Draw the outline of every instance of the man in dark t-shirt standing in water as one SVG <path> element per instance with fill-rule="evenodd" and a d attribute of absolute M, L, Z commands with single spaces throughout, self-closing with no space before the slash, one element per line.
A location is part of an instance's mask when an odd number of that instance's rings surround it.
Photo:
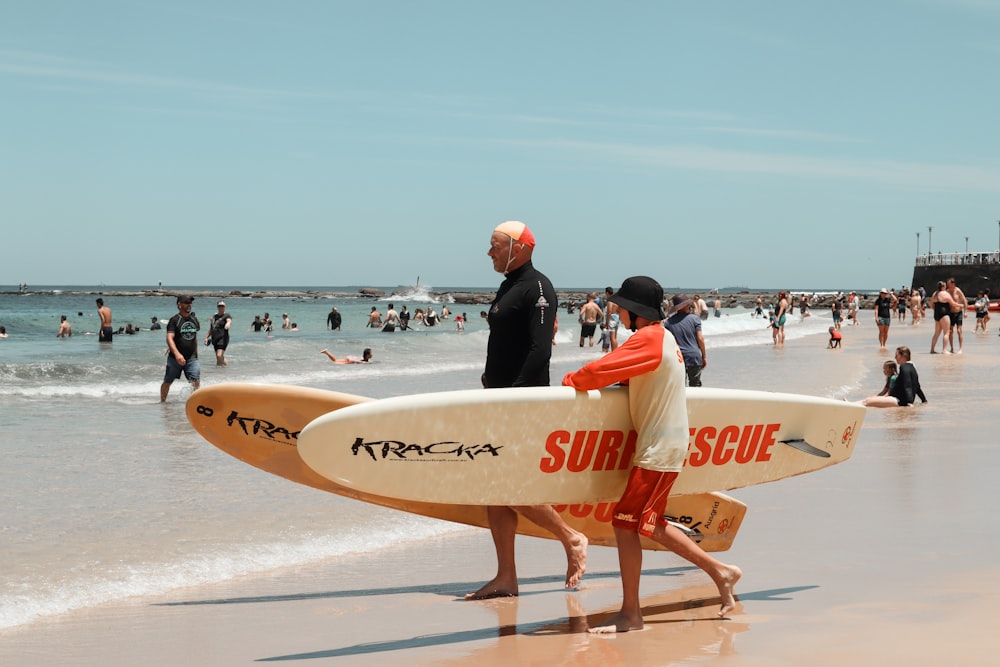
<path fill-rule="evenodd" d="M 200 366 L 197 356 L 200 325 L 195 315 L 191 312 L 193 297 L 178 295 L 177 300 L 178 313 L 169 320 L 166 329 L 166 339 L 168 351 L 165 375 L 160 390 L 161 403 L 165 401 L 173 381 L 179 378 L 182 372 L 196 391 L 200 385 Z"/>
<path fill-rule="evenodd" d="M 549 279 L 534 268 L 530 260 L 536 240 L 524 222 L 508 221 L 497 226 L 492 234 L 488 256 L 492 259 L 494 270 L 505 275 L 487 316 L 490 328 L 485 369 L 481 379 L 485 388 L 548 386 L 554 320 L 558 304 L 555 291 Z M 516 596 L 518 591 L 514 546 L 519 513 L 555 535 L 565 547 L 568 563 L 565 587 L 575 589 L 586 570 L 587 536 L 570 528 L 550 505 L 537 506 L 488 506 L 487 511 L 498 562 L 497 575 L 477 591 L 466 595 L 466 599 L 475 600 Z"/>

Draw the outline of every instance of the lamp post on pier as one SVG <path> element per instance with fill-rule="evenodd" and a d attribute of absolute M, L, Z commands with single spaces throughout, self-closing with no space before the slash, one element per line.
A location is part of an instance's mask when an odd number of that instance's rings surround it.
<path fill-rule="evenodd" d="M 932 227 L 928 225 L 928 256 L 930 256 L 932 250 L 931 249 L 931 241 L 932 237 L 931 235 L 932 231 Z"/>
<path fill-rule="evenodd" d="M 919 256 L 920 236 L 920 232 L 916 232 L 916 237 L 917 247 L 916 256 Z"/>

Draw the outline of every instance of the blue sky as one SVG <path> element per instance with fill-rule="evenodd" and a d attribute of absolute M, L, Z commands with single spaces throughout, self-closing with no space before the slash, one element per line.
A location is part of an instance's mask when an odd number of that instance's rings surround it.
<path fill-rule="evenodd" d="M 37 1 L 0 4 L 0 193 L 3 243 L 0 284 L 263 285 L 394 285 L 495 286 L 499 281 L 486 254 L 492 226 L 508 218 L 526 221 L 538 239 L 535 262 L 559 287 L 600 287 L 634 274 L 654 275 L 667 287 L 868 288 L 909 282 L 915 252 L 935 251 L 998 249 L 1000 241 L 1000 0 L 699 2 L 258 1 Z"/>

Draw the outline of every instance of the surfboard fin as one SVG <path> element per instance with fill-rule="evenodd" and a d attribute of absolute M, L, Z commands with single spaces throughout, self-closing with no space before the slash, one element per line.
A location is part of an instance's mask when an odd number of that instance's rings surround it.
<path fill-rule="evenodd" d="M 803 439 L 792 439 L 779 441 L 785 444 L 804 453 L 824 458 L 828 458 L 831 456 L 829 452 L 819 449 L 811 445 Z"/>

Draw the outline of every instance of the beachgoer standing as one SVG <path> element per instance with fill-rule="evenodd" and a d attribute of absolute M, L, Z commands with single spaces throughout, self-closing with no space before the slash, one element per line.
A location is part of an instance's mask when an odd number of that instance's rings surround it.
<path fill-rule="evenodd" d="M 232 320 L 231 315 L 226 312 L 226 305 L 224 301 L 220 300 L 217 304 L 217 313 L 213 314 L 209 331 L 206 335 L 205 340 L 205 345 L 212 344 L 215 351 L 217 366 L 227 366 L 228 362 L 225 358 L 225 352 L 228 346 L 230 339 L 230 328 Z"/>
<path fill-rule="evenodd" d="M 918 324 L 923 317 L 923 299 L 921 291 L 911 289 L 909 300 L 909 304 L 911 313 L 911 326 Z"/>
<path fill-rule="evenodd" d="M 337 331 L 340 330 L 342 322 L 342 317 L 336 307 L 332 307 L 327 319 L 327 326 L 329 330 Z"/>
<path fill-rule="evenodd" d="M 700 294 L 696 294 L 694 298 L 694 312 L 703 320 L 707 320 L 709 316 L 709 310 L 707 304 Z"/>
<path fill-rule="evenodd" d="M 834 329 L 838 330 L 841 328 L 842 310 L 842 306 L 840 297 L 834 297 L 831 303 L 831 309 Z"/>
<path fill-rule="evenodd" d="M 950 314 L 953 301 L 944 281 L 939 281 L 937 290 L 930 298 L 930 302 L 933 312 L 933 317 L 935 321 L 935 329 L 932 339 L 931 354 L 936 354 L 937 341 L 942 338 L 942 353 L 950 354 L 948 347 L 948 339 L 950 331 Z"/>
<path fill-rule="evenodd" d="M 950 307 L 949 318 L 950 327 L 949 330 L 949 343 L 951 348 L 951 352 L 955 354 L 954 339 L 956 332 L 958 339 L 958 349 L 957 353 L 961 354 L 963 346 L 963 331 L 962 326 L 965 312 L 968 306 L 967 300 L 961 289 L 957 287 L 954 278 L 949 278 L 947 282 L 947 290 L 953 301 Z"/>
<path fill-rule="evenodd" d="M 531 261 L 536 239 L 526 225 L 518 221 L 508 221 L 497 226 L 492 233 L 488 255 L 492 260 L 494 270 L 505 276 L 490 307 L 488 315 L 489 332 L 486 363 L 482 378 L 482 385 L 487 388 L 548 386 L 554 318 L 558 303 L 555 290 L 547 277 L 535 269 Z M 569 527 L 551 506 L 488 506 L 487 513 L 498 564 L 496 576 L 478 590 L 467 595 L 465 599 L 476 600 L 518 595 L 518 585 L 515 558 L 515 538 L 519 514 L 555 535 L 563 545 L 568 561 L 565 587 L 576 588 L 586 569 L 586 552 L 588 541 L 585 535 Z"/>
<path fill-rule="evenodd" d="M 389 303 L 385 319 L 381 331 L 384 332 L 394 332 L 396 328 L 402 326 L 398 314 L 394 307 L 393 303 Z"/>
<path fill-rule="evenodd" d="M 784 327 L 787 319 L 790 305 L 786 291 L 780 291 L 778 295 L 778 303 L 775 308 L 774 315 L 774 326 L 776 330 L 775 341 L 775 345 L 783 345 L 785 341 L 785 334 Z"/>
<path fill-rule="evenodd" d="M 69 337 L 72 335 L 72 328 L 70 323 L 65 315 L 61 316 L 60 326 L 56 337 L 62 338 Z"/>
<path fill-rule="evenodd" d="M 172 383 L 183 373 L 195 391 L 200 387 L 200 364 L 197 357 L 200 323 L 192 311 L 193 297 L 178 295 L 177 300 L 178 313 L 169 319 L 166 329 L 166 340 L 168 351 L 165 374 L 160 390 L 160 402 L 165 402 Z"/>
<path fill-rule="evenodd" d="M 673 336 L 661 326 L 663 291 L 659 284 L 650 277 L 638 276 L 626 279 L 613 297 L 619 305 L 623 324 L 634 332 L 618 349 L 565 376 L 562 383 L 581 391 L 589 391 L 622 382 L 629 384 L 629 409 L 637 434 L 635 449 L 626 489 L 615 507 L 612 520 L 618 550 L 624 600 L 619 613 L 602 626 L 589 630 L 596 633 L 609 633 L 639 630 L 644 627 L 639 595 L 643 555 L 640 535 L 650 538 L 703 570 L 716 584 L 722 602 L 717 616 L 722 617 L 736 609 L 734 587 L 743 574 L 739 567 L 719 562 L 664 517 L 671 487 L 682 471 L 688 447 L 689 429 L 684 382 L 684 364 Z"/>
<path fill-rule="evenodd" d="M 581 326 L 581 330 L 579 346 L 583 348 L 585 339 L 589 339 L 589 344 L 592 348 L 594 344 L 594 335 L 596 331 L 597 323 L 604 318 L 604 314 L 602 310 L 595 302 L 596 294 L 592 292 L 587 295 L 587 301 L 581 308 L 578 317 L 578 321 Z"/>
<path fill-rule="evenodd" d="M 896 297 L 890 294 L 888 290 L 883 288 L 876 299 L 873 307 L 875 311 L 875 318 L 878 329 L 878 337 L 880 348 L 884 349 L 886 346 L 891 318 L 897 302 Z"/>
<path fill-rule="evenodd" d="M 98 313 L 100 320 L 100 328 L 98 336 L 99 342 L 106 343 L 111 343 L 113 338 L 112 319 L 112 312 L 110 308 L 105 306 L 102 298 L 97 298 L 96 302 Z"/>
<path fill-rule="evenodd" d="M 372 328 L 380 328 L 382 325 L 382 318 L 376 307 L 372 305 L 368 320 L 367 327 Z"/>
<path fill-rule="evenodd" d="M 989 299 L 985 295 L 984 291 L 980 290 L 977 295 L 977 298 L 975 302 L 976 320 L 976 325 L 974 333 L 982 330 L 983 333 L 986 333 L 986 326 L 989 303 Z"/>
<path fill-rule="evenodd" d="M 701 318 L 691 312 L 693 301 L 684 294 L 675 294 L 672 298 L 672 304 L 667 313 L 666 328 L 674 337 L 683 357 L 688 386 L 697 387 L 702 386 L 701 378 L 702 370 L 707 366 L 707 358 Z"/>
<path fill-rule="evenodd" d="M 618 306 L 610 300 L 614 293 L 613 287 L 609 286 L 605 288 L 605 321 L 606 329 L 609 334 L 611 351 L 618 348 L 618 331 L 620 324 L 620 320 L 618 312 Z"/>

